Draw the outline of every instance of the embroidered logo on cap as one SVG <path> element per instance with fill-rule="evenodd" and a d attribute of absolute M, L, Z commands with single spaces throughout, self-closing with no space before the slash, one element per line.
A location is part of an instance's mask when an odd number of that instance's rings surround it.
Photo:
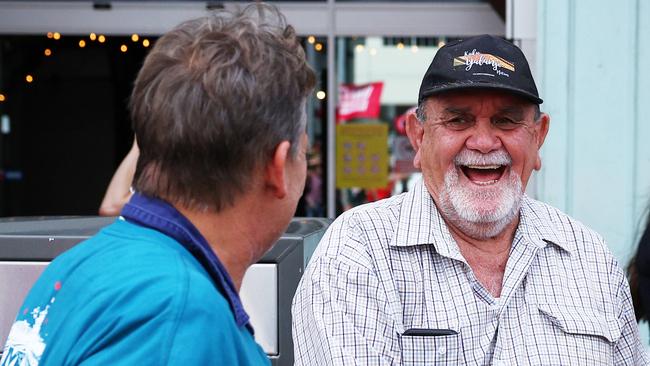
<path fill-rule="evenodd" d="M 474 65 L 482 66 L 483 65 L 488 65 L 492 66 L 492 70 L 498 75 L 509 77 L 510 75 L 502 70 L 500 69 L 505 69 L 514 72 L 515 70 L 515 64 L 500 57 L 489 54 L 484 54 L 474 49 L 470 52 L 465 51 L 463 56 L 458 56 L 453 59 L 453 67 L 464 66 L 466 71 L 470 71 Z M 487 74 L 486 75 L 494 76 L 495 75 Z"/>

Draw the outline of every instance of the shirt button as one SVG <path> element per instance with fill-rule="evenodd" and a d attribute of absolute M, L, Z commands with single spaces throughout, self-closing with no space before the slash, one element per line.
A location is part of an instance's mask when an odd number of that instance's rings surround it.
<path fill-rule="evenodd" d="M 437 350 L 437 353 L 440 355 L 444 355 L 446 352 L 446 348 L 444 346 L 440 346 Z"/>

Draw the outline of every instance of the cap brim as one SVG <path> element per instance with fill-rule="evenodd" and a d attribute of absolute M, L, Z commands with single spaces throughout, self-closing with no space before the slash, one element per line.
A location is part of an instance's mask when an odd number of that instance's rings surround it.
<path fill-rule="evenodd" d="M 509 92 L 515 94 L 528 100 L 535 104 L 542 104 L 543 100 L 531 93 L 521 89 L 515 88 L 511 86 L 499 84 L 477 83 L 454 83 L 429 89 L 422 92 L 420 98 L 419 103 L 423 99 L 434 95 L 446 92 L 470 89 L 478 89 L 499 90 Z"/>

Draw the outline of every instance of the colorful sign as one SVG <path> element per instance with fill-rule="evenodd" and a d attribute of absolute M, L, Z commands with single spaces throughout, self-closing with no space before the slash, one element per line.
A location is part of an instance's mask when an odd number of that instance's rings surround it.
<path fill-rule="evenodd" d="M 339 87 L 339 104 L 337 108 L 337 122 L 345 121 L 357 118 L 375 119 L 379 117 L 380 111 L 380 102 L 383 86 L 383 82 L 376 82 L 364 85 L 342 84 Z"/>
<path fill-rule="evenodd" d="M 388 182 L 388 125 L 379 123 L 366 124 L 361 123 L 357 124 L 344 124 L 336 126 L 336 184 L 337 188 L 350 188 L 354 187 L 367 188 L 376 188 L 385 187 Z"/>

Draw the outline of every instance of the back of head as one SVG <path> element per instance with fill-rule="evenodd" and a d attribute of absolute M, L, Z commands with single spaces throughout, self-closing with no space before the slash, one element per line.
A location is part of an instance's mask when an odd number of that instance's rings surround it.
<path fill-rule="evenodd" d="M 273 6 L 257 4 L 233 11 L 222 10 L 209 16 L 182 23 L 159 39 L 147 57 L 135 83 L 131 99 L 131 113 L 140 153 L 134 180 L 134 189 L 146 195 L 162 198 L 189 208 L 218 211 L 232 204 L 239 195 L 249 189 L 253 173 L 266 162 L 277 145 L 284 140 L 291 142 L 293 155 L 304 128 L 304 102 L 315 83 L 315 75 L 307 63 L 301 46 L 293 28 L 287 25 L 284 18 Z"/>

